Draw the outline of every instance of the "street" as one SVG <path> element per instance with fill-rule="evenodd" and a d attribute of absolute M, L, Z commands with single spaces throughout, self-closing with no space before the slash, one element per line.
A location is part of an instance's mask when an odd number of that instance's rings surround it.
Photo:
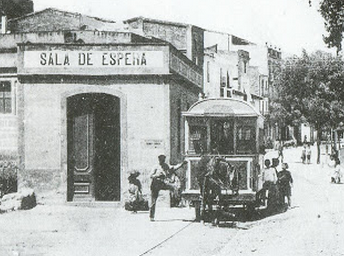
<path fill-rule="evenodd" d="M 330 184 L 329 169 L 325 163 L 318 165 L 314 164 L 316 152 L 315 146 L 313 150 L 312 163 L 308 165 L 300 162 L 301 148 L 285 149 L 285 161 L 289 163 L 289 167 L 294 179 L 294 185 L 292 191 L 292 208 L 286 212 L 270 216 L 257 221 L 237 222 L 232 221 L 224 223 L 217 228 L 208 223 L 201 223 L 193 222 L 194 214 L 194 208 L 170 208 L 160 206 L 157 210 L 156 222 L 149 222 L 148 212 L 132 214 L 120 209 L 115 209 L 111 207 L 87 207 L 67 205 L 39 205 L 32 210 L 7 213 L 0 216 L 1 237 L 0 242 L 0 255 L 129 255 L 231 255 L 344 255 L 344 199 L 344 184 Z M 266 154 L 267 158 L 275 157 L 275 152 Z"/>

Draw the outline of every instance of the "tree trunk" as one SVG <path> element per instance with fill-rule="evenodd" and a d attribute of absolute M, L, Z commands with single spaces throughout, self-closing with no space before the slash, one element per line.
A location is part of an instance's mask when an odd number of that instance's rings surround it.
<path fill-rule="evenodd" d="M 321 140 L 322 130 L 319 126 L 317 129 L 317 164 L 320 164 L 320 154 L 321 156 L 320 148 Z"/>

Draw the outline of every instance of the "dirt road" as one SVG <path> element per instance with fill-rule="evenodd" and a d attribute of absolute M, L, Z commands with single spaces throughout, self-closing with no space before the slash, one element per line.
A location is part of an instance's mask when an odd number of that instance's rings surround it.
<path fill-rule="evenodd" d="M 315 165 L 315 155 L 310 165 L 300 163 L 300 150 L 292 148 L 285 151 L 285 160 L 289 164 L 294 180 L 292 203 L 292 208 L 286 212 L 268 217 L 258 221 L 229 223 L 223 227 L 213 227 L 209 224 L 195 224 L 147 255 L 265 255 L 293 256 L 336 255 L 344 255 L 344 184 L 330 184 L 329 170 L 326 164 Z M 266 157 L 276 157 L 273 153 Z"/>
<path fill-rule="evenodd" d="M 312 159 L 313 164 L 305 165 L 300 162 L 300 149 L 287 149 L 285 153 L 285 160 L 289 164 L 294 180 L 292 203 L 293 207 L 286 212 L 255 221 L 241 222 L 229 222 L 219 227 L 215 227 L 210 224 L 193 223 L 194 214 L 193 209 L 183 208 L 179 209 L 157 208 L 157 222 L 149 222 L 148 213 L 131 214 L 121 209 L 97 207 L 93 208 L 67 205 L 40 205 L 31 210 L 8 213 L 0 215 L 0 256 L 47 255 L 73 256 L 78 255 L 88 256 L 99 255 L 133 256 L 146 255 L 182 256 L 203 255 L 247 255 L 312 256 L 316 255 L 337 256 L 344 255 L 344 184 L 331 184 L 326 165 L 316 165 Z M 274 153 L 270 153 L 266 156 L 271 159 Z"/>

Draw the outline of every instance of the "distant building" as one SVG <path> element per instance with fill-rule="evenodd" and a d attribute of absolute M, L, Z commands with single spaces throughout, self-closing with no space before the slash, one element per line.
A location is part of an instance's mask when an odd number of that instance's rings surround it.
<path fill-rule="evenodd" d="M 249 64 L 247 67 L 247 76 L 242 77 L 244 84 L 249 83 L 248 90 L 254 99 L 251 103 L 265 116 L 269 115 L 270 98 L 275 94 L 274 85 L 275 76 L 279 69 L 282 61 L 281 50 L 269 45 L 258 45 L 249 41 L 230 34 L 214 31 L 204 31 L 205 39 L 205 47 L 212 49 L 215 44 L 217 52 L 246 52 L 249 56 Z M 265 139 L 269 138 L 274 141 L 280 139 L 281 135 L 281 129 L 275 124 L 270 124 L 266 122 L 265 133 Z M 238 70 L 243 66 L 237 65 Z M 243 89 L 238 86 L 237 89 Z M 206 72 L 205 68 L 204 75 Z"/>
<path fill-rule="evenodd" d="M 251 57 L 249 52 L 245 50 L 236 49 L 241 46 L 255 46 L 255 44 L 244 39 L 225 33 L 213 31 L 205 31 L 205 45 L 207 46 L 205 53 L 206 59 L 204 67 L 205 95 L 212 97 L 232 97 L 242 99 L 248 101 L 261 112 L 261 101 L 263 100 L 260 89 L 260 75 L 258 67 L 253 67 L 251 64 Z M 220 82 L 216 81 L 216 77 L 221 77 Z M 213 75 L 213 79 L 209 79 L 209 74 Z M 216 43 L 213 45 L 208 45 L 212 43 Z"/>
<path fill-rule="evenodd" d="M 181 23 L 165 21 L 154 19 L 150 19 L 142 17 L 131 18 L 123 22 L 129 26 L 129 30 L 135 33 L 149 37 L 157 38 L 168 42 L 172 44 L 178 50 L 186 55 L 193 62 L 200 67 L 203 67 L 204 34 L 204 29 L 193 25 Z"/>

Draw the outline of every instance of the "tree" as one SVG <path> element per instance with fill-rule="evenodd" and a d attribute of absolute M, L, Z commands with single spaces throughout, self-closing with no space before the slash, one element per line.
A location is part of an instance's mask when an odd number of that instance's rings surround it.
<path fill-rule="evenodd" d="M 33 3 L 32 0 L 0 0 L 0 14 L 5 15 L 10 19 L 22 16 L 26 14 L 30 13 L 34 11 L 33 7 Z"/>
<path fill-rule="evenodd" d="M 325 21 L 325 28 L 329 35 L 323 37 L 324 41 L 328 47 L 336 47 L 337 51 L 337 56 L 342 49 L 342 43 L 344 28 L 344 0 L 322 0 L 320 3 L 319 13 L 320 12 Z M 313 1 L 309 0 L 310 7 Z"/>
<path fill-rule="evenodd" d="M 318 133 L 317 149 L 318 155 L 317 162 L 320 163 L 320 142 L 322 131 L 331 128 L 338 127 L 339 123 L 344 119 L 344 112 L 342 109 L 344 98 L 341 96 L 344 95 L 344 63 L 342 59 L 338 57 L 334 57 L 330 54 L 321 52 L 317 52 L 310 55 L 304 50 L 301 57 L 296 56 L 286 59 L 282 66 L 281 71 L 277 78 L 276 88 L 278 96 L 273 99 L 271 116 L 275 116 L 277 120 L 284 120 L 284 124 L 294 125 L 306 121 L 315 128 Z"/>

